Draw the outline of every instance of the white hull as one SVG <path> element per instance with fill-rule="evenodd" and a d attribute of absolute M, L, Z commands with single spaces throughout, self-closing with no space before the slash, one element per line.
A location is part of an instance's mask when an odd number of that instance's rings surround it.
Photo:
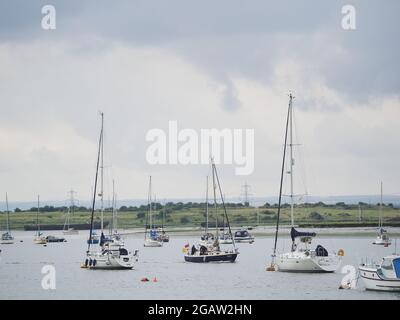
<path fill-rule="evenodd" d="M 47 242 L 46 238 L 42 237 L 38 238 L 35 238 L 34 241 L 35 244 L 46 244 Z"/>
<path fill-rule="evenodd" d="M 70 229 L 72 230 L 67 230 L 63 231 L 63 234 L 66 235 L 74 235 L 79 234 L 79 231 L 74 229 Z"/>
<path fill-rule="evenodd" d="M 323 272 L 323 273 L 334 272 L 340 267 L 341 262 L 341 258 L 337 256 L 316 256 L 313 254 L 306 255 L 305 252 L 298 252 L 294 251 L 296 252 L 292 252 L 279 255 L 276 260 L 276 264 L 278 268 L 278 271 L 287 272 L 310 272 L 314 273 Z"/>
<path fill-rule="evenodd" d="M 13 244 L 14 242 L 14 240 L 1 240 L 0 244 L 1 243 L 2 244 Z"/>
<path fill-rule="evenodd" d="M 255 241 L 254 238 L 235 238 L 235 242 L 238 243 L 250 243 L 250 244 L 254 242 Z"/>
<path fill-rule="evenodd" d="M 144 242 L 144 247 L 162 247 L 163 243 L 160 241 L 150 239 L 146 239 Z"/>
<path fill-rule="evenodd" d="M 231 244 L 234 242 L 230 239 L 220 239 L 219 242 L 221 244 Z"/>
<path fill-rule="evenodd" d="M 372 242 L 374 243 L 372 244 L 377 245 L 391 245 L 391 241 L 390 240 L 386 240 L 378 239 L 378 238 Z"/>
<path fill-rule="evenodd" d="M 89 263 L 88 269 L 132 269 L 136 261 L 133 256 L 134 255 L 129 255 L 125 256 L 115 257 L 110 254 L 102 255 L 99 253 L 92 253 L 88 255 L 88 259 L 92 260 L 91 266 Z"/>
<path fill-rule="evenodd" d="M 359 268 L 360 275 L 367 290 L 384 291 L 400 291 L 400 279 L 385 279 L 381 273 L 379 273 L 377 268 L 361 266 Z"/>

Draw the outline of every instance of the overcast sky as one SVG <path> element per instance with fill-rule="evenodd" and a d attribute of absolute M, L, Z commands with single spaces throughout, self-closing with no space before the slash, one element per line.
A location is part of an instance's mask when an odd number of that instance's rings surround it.
<path fill-rule="evenodd" d="M 153 176 L 154 191 L 159 199 L 168 198 L 202 197 L 209 168 L 204 165 L 149 165 L 146 160 L 146 133 L 153 128 L 168 129 L 168 120 L 177 120 L 180 129 L 225 128 L 255 129 L 255 170 L 250 176 L 236 176 L 233 165 L 220 166 L 221 183 L 226 196 L 238 196 L 245 181 L 251 185 L 254 196 L 274 196 L 278 194 L 284 128 L 289 89 L 295 93 L 295 117 L 298 160 L 295 167 L 296 191 L 317 196 L 367 194 L 379 194 L 379 181 L 383 180 L 385 194 L 400 194 L 400 147 L 400 86 L 399 1 L 234 1 L 149 0 L 143 1 L 12 1 L 0 0 L 0 195 L 7 191 L 12 201 L 33 201 L 38 193 L 45 200 L 64 200 L 72 187 L 77 193 L 77 198 L 88 199 L 94 178 L 97 142 L 100 126 L 99 110 L 105 112 L 106 194 L 115 178 L 118 199 L 146 198 L 149 173 Z M 41 29 L 42 6 L 50 3 L 56 7 L 56 30 Z M 343 30 L 341 7 L 351 3 L 356 9 L 356 30 Z"/>

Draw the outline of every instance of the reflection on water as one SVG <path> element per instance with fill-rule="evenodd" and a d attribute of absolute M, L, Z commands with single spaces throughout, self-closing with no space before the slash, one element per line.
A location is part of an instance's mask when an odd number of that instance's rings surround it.
<path fill-rule="evenodd" d="M 2 245 L 0 268 L 0 299 L 7 299 L 400 299 L 400 293 L 389 293 L 365 291 L 361 279 L 357 282 L 357 290 L 339 290 L 338 287 L 344 275 L 339 272 L 332 274 L 296 274 L 264 271 L 269 262 L 274 240 L 270 237 L 257 238 L 254 244 L 238 244 L 240 254 L 236 263 L 204 264 L 185 263 L 183 259 L 182 248 L 186 243 L 194 244 L 195 237 L 171 235 L 170 243 L 165 243 L 163 248 L 144 248 L 142 235 L 133 235 L 126 238 L 126 246 L 131 249 L 139 249 L 139 262 L 134 270 L 107 271 L 81 269 L 80 265 L 84 259 L 86 247 L 85 239 L 88 235 L 83 231 L 78 235 L 66 236 L 68 243 L 52 243 L 45 246 L 33 244 L 33 232 L 14 232 L 17 242 L 13 245 Z M 343 263 L 356 266 L 366 257 L 377 260 L 381 257 L 394 252 L 394 245 L 388 248 L 371 245 L 371 238 L 354 238 L 339 237 L 315 239 L 314 245 L 320 244 L 332 250 L 343 248 L 345 252 Z M 56 272 L 56 290 L 43 290 L 41 284 L 42 278 L 41 269 L 46 264 L 54 265 Z M 289 238 L 279 242 L 278 250 L 289 248 Z M 157 282 L 140 282 L 144 276 L 150 279 L 157 278 Z"/>

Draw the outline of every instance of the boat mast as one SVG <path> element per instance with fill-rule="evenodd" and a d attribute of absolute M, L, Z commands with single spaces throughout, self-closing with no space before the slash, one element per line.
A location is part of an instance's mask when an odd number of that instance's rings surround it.
<path fill-rule="evenodd" d="M 37 232 L 38 236 L 40 235 L 40 231 L 39 216 L 39 212 L 40 208 L 39 210 L 40 204 L 40 197 L 38 194 L 37 201 L 38 199 L 37 204 L 37 229 L 38 227 Z"/>
<path fill-rule="evenodd" d="M 104 114 L 105 113 L 101 112 L 101 136 L 102 134 L 101 143 L 101 189 L 100 193 L 101 199 L 101 231 L 103 234 L 104 222 L 103 224 L 104 218 L 104 130 Z"/>
<path fill-rule="evenodd" d="M 206 179 L 206 220 L 205 233 L 207 237 L 209 225 L 209 220 L 208 216 L 209 212 L 208 198 L 209 184 L 209 178 L 207 174 Z"/>
<path fill-rule="evenodd" d="M 112 235 L 115 227 L 115 194 L 115 182 L 113 178 L 112 185 L 112 216 L 110 230 L 110 235 Z"/>
<path fill-rule="evenodd" d="M 271 264 L 268 268 L 267 266 L 267 271 L 275 271 L 275 267 L 274 266 L 275 264 L 276 252 L 278 235 L 281 207 L 282 192 L 283 182 L 284 172 L 286 157 L 287 141 L 289 122 L 290 112 L 291 108 L 291 104 L 289 101 L 289 105 L 287 115 L 284 144 L 283 153 L 281 172 L 280 185 L 278 207 L 276 226 L 275 235 L 274 245 Z M 292 97 L 290 93 L 290 102 Z"/>
<path fill-rule="evenodd" d="M 218 214 L 216 196 L 216 191 L 215 174 L 215 166 L 213 158 L 211 158 L 212 170 L 213 189 L 214 202 L 215 214 L 216 232 L 216 238 L 218 241 Z"/>
<path fill-rule="evenodd" d="M 6 202 L 7 218 L 7 231 L 10 235 L 10 223 L 9 212 L 8 199 L 8 195 L 6 191 Z"/>
<path fill-rule="evenodd" d="M 292 103 L 293 97 L 291 93 L 289 95 L 289 101 L 290 121 L 290 144 L 289 142 L 290 150 L 290 191 L 291 211 L 291 227 L 294 227 L 294 205 L 293 184 L 293 167 L 294 163 L 293 154 L 293 118 Z"/>
<path fill-rule="evenodd" d="M 232 233 L 226 208 L 223 195 L 222 190 L 219 179 L 215 164 L 213 163 L 214 172 L 215 172 L 216 181 L 217 181 L 221 199 L 223 207 L 224 213 L 224 232 L 225 230 L 225 219 L 228 226 L 229 236 L 230 234 L 230 239 L 232 239 L 233 248 L 235 249 L 235 243 L 234 238 L 232 235 Z"/>
<path fill-rule="evenodd" d="M 96 168 L 95 181 L 93 191 L 92 211 L 91 214 L 91 221 L 89 237 L 87 253 L 89 253 L 90 247 L 92 241 L 93 225 L 95 207 L 95 203 L 97 194 L 97 188 L 98 174 L 100 158 L 100 154 L 103 136 L 103 121 L 102 124 L 99 140 L 98 149 L 97 161 Z"/>
<path fill-rule="evenodd" d="M 382 218 L 382 213 L 383 197 L 383 184 L 381 180 L 380 187 L 380 198 L 379 215 L 379 227 L 381 228 L 383 227 Z M 380 231 L 381 233 L 381 230 Z"/>

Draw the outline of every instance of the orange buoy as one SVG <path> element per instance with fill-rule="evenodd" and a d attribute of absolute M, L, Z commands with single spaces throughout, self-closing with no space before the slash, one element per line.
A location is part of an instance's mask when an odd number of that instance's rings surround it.
<path fill-rule="evenodd" d="M 272 264 L 268 266 L 267 265 L 266 271 L 275 271 L 275 268 L 273 264 Z"/>
<path fill-rule="evenodd" d="M 344 257 L 344 250 L 343 249 L 339 249 L 337 255 L 342 257 L 343 255 Z"/>
<path fill-rule="evenodd" d="M 155 276 L 152 281 L 154 282 L 158 282 L 157 278 Z"/>

